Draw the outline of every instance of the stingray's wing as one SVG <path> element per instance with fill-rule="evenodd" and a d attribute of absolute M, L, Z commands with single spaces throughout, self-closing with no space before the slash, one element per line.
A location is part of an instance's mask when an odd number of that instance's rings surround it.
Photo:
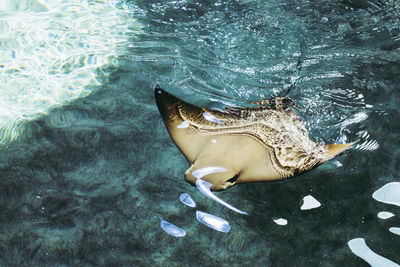
<path fill-rule="evenodd" d="M 202 109 L 184 102 L 165 91 L 158 86 L 154 89 L 156 102 L 160 113 L 167 127 L 169 133 L 173 141 L 182 152 L 190 163 L 193 163 L 205 143 L 211 138 L 201 133 L 197 127 L 191 122 L 182 117 L 180 110 L 182 105 L 184 105 L 187 111 L 191 113 L 191 117 L 195 117 L 198 114 L 202 114 Z"/>
<path fill-rule="evenodd" d="M 278 107 L 283 107 L 287 106 L 288 107 L 299 108 L 290 98 L 284 97 L 274 97 L 272 98 L 259 100 L 254 102 L 252 102 L 252 104 L 260 106 L 268 107 L 276 109 L 274 108 Z"/>
<path fill-rule="evenodd" d="M 179 113 L 183 120 L 190 122 L 190 124 L 195 126 L 199 129 L 206 131 L 211 131 L 215 130 L 228 128 L 233 125 L 237 124 L 240 119 L 236 114 L 232 113 L 224 112 L 209 110 L 203 108 L 199 108 L 180 100 L 178 105 L 178 109 Z"/>
<path fill-rule="evenodd" d="M 250 135 L 256 138 L 260 138 L 255 133 L 252 125 L 255 123 L 247 118 L 242 118 L 232 113 L 227 113 L 203 109 L 185 102 L 170 94 L 157 86 L 155 89 L 155 95 L 157 106 L 167 127 L 169 133 L 174 142 L 191 164 L 193 163 L 206 144 L 209 144 L 214 136 L 226 134 L 241 134 Z"/>

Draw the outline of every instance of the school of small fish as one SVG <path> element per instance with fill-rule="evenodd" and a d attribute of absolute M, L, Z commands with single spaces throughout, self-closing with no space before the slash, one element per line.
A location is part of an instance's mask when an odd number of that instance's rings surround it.
<path fill-rule="evenodd" d="M 222 172 L 227 171 L 221 167 L 206 167 L 201 169 L 193 171 L 193 175 L 197 178 L 196 186 L 201 193 L 224 206 L 240 214 L 248 215 L 248 213 L 236 208 L 214 195 L 211 191 L 212 184 L 207 181 L 200 179 L 206 175 L 217 172 Z M 196 213 L 196 219 L 203 224 L 210 228 L 227 234 L 231 228 L 228 221 L 215 215 L 197 210 Z M 187 234 L 183 229 L 161 218 L 160 227 L 168 234 L 175 237 L 183 237 Z M 310 195 L 303 198 L 303 204 L 300 210 L 305 210 L 317 208 L 322 204 Z M 196 208 L 196 203 L 188 193 L 182 193 L 179 197 L 180 202 L 189 207 Z M 282 226 L 287 225 L 287 220 L 282 218 L 273 220 L 275 223 Z"/>

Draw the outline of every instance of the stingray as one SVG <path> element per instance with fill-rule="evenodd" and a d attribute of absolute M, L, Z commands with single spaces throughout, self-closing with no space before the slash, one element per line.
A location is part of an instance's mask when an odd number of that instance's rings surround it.
<path fill-rule="evenodd" d="M 156 86 L 154 90 L 157 106 L 173 141 L 189 162 L 190 167 L 185 174 L 185 180 L 195 186 L 198 179 L 206 181 L 211 191 L 221 191 L 239 183 L 273 181 L 286 179 L 299 175 L 312 169 L 331 159 L 355 143 L 341 144 L 325 144 L 311 141 L 304 123 L 294 110 L 298 107 L 287 97 L 277 97 L 253 102 L 253 106 L 245 108 L 238 107 L 232 108 L 227 108 L 225 112 L 210 110 L 192 105 L 181 100 Z M 206 194 L 208 190 L 203 190 Z"/>

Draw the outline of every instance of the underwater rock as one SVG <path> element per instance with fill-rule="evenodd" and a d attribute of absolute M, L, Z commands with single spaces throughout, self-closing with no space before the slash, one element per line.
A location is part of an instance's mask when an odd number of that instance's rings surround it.
<path fill-rule="evenodd" d="M 229 223 L 225 220 L 221 218 L 214 215 L 210 214 L 200 211 L 196 211 L 196 217 L 198 221 L 209 227 L 213 229 L 222 232 L 227 233 L 231 230 Z"/>
<path fill-rule="evenodd" d="M 184 204 L 190 207 L 194 208 L 196 207 L 196 203 L 195 202 L 188 193 L 182 193 L 179 198 L 180 201 Z"/>
<path fill-rule="evenodd" d="M 202 193 L 208 197 L 212 199 L 230 209 L 241 214 L 247 215 L 249 214 L 236 208 L 219 198 L 212 193 L 210 189 L 212 186 L 212 184 L 201 179 L 198 179 L 196 182 L 196 186 L 199 190 Z"/>
<path fill-rule="evenodd" d="M 160 225 L 163 230 L 168 234 L 175 237 L 184 237 L 186 234 L 186 232 L 182 229 L 171 223 L 160 218 Z"/>

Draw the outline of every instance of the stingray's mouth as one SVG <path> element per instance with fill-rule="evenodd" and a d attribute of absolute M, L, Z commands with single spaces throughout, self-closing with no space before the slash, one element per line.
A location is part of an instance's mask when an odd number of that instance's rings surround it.
<path fill-rule="evenodd" d="M 123 5 L 116 1 L 93 1 L 89 0 L 75 1 L 50 0 L 46 1 L 32 0 L 3 0 L 0 7 L 0 144 L 14 139 L 23 132 L 24 122 L 37 118 L 41 115 L 46 113 L 53 107 L 61 105 L 77 98 L 86 96 L 95 90 L 107 76 L 106 72 L 100 71 L 100 67 L 107 65 L 112 67 L 118 64 L 117 57 L 127 45 L 127 36 L 140 30 L 140 26 L 128 12 L 132 8 Z"/>

